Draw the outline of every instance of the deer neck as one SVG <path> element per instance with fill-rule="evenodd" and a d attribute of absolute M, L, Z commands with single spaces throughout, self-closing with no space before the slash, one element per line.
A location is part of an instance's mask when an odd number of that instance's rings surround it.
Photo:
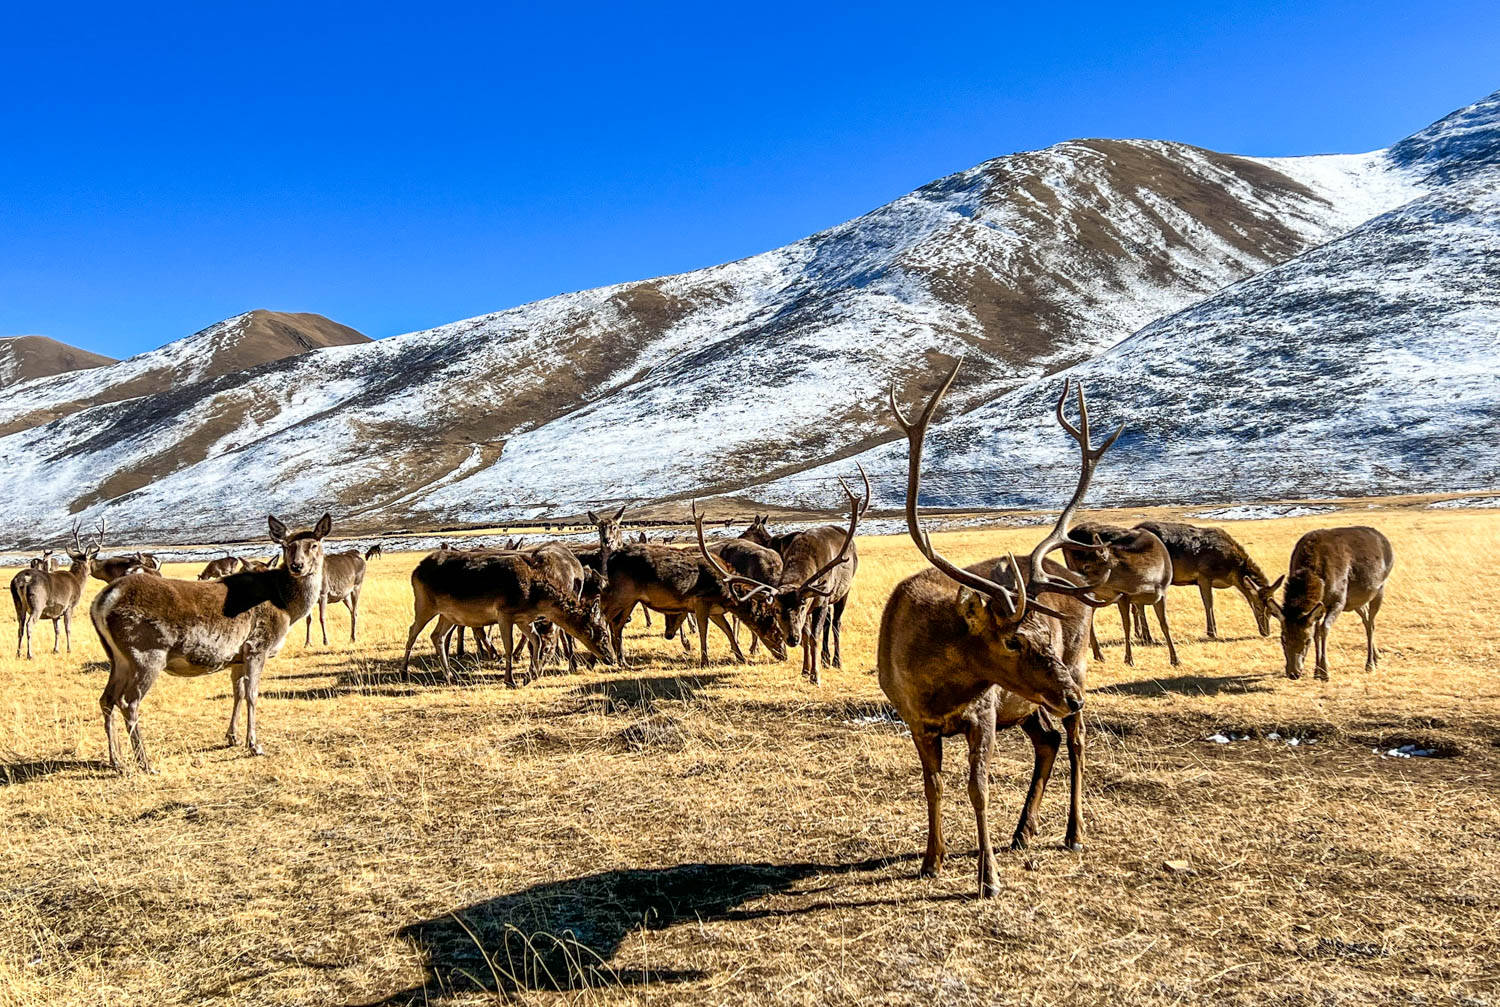
<path fill-rule="evenodd" d="M 316 573 L 305 577 L 294 577 L 284 565 L 270 572 L 274 577 L 276 606 L 282 608 L 294 623 L 306 617 L 315 605 L 322 589 L 324 569 L 321 564 Z"/>

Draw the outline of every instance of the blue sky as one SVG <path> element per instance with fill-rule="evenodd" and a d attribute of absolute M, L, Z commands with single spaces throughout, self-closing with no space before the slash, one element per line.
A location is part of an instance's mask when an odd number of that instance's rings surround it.
<path fill-rule="evenodd" d="M 1262 156 L 1379 148 L 1500 86 L 1500 3 L 1366 3 L 1232 4 L 865 4 L 844 10 L 791 4 L 596 5 L 128 5 L 10 6 L 0 47 L 0 334 L 40 333 L 116 356 L 142 351 L 248 308 L 319 311 L 379 338 L 571 290 L 697 268 L 775 247 L 864 212 L 929 180 L 1002 154 L 1080 136 L 1151 136 Z"/>

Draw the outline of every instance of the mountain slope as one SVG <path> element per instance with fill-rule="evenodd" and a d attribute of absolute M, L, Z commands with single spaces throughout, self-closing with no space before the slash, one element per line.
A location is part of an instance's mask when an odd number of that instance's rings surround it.
<path fill-rule="evenodd" d="M 45 336 L 25 335 L 12 337 L 0 337 L 0 389 L 26 381 L 72 371 L 99 367 L 116 363 L 114 359 L 62 343 Z"/>
<path fill-rule="evenodd" d="M 208 378 L 253 367 L 323 347 L 365 343 L 371 340 L 357 331 L 316 314 L 255 310 L 221 321 L 194 334 L 118 363 L 102 357 L 103 365 L 88 370 L 43 376 L 14 385 L 0 403 L 0 435 L 30 428 L 94 405 L 159 393 Z"/>
<path fill-rule="evenodd" d="M 1050 407 L 1065 374 L 1086 383 L 1101 431 L 1123 420 L 1128 430 L 1096 475 L 1090 499 L 1097 503 L 1193 502 L 1483 489 L 1500 483 L 1500 99 L 1498 94 L 1435 125 L 1392 151 L 1408 165 L 1421 168 L 1437 190 L 1322 246 L 1150 325 L 1104 354 L 934 426 L 925 459 L 924 502 L 933 506 L 1057 506 L 1076 475 L 1077 451 L 1051 418 Z M 901 506 L 905 442 L 864 454 L 884 505 Z M 827 500 L 832 476 L 848 463 L 765 486 L 757 495 L 781 503 Z"/>

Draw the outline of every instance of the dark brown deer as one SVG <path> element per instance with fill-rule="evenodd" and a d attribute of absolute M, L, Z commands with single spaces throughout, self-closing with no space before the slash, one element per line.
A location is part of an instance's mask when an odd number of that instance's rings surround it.
<path fill-rule="evenodd" d="M 1261 636 L 1270 636 L 1274 608 L 1266 603 L 1276 589 L 1241 544 L 1226 532 L 1218 528 L 1163 521 L 1144 521 L 1135 525 L 1152 533 L 1163 543 L 1171 557 L 1173 586 L 1198 585 L 1205 612 L 1207 637 L 1218 640 L 1213 593 L 1214 589 L 1235 588 L 1244 596 L 1254 615 Z"/>
<path fill-rule="evenodd" d="M 1366 672 L 1374 671 L 1379 659 L 1374 637 L 1375 619 L 1383 604 L 1385 585 L 1394 564 L 1393 548 L 1387 538 L 1375 528 L 1360 526 L 1314 530 L 1301 537 L 1293 549 L 1281 604 L 1282 622 L 1281 636 L 1288 678 L 1299 679 L 1309 644 L 1315 644 L 1315 678 L 1328 680 L 1327 638 L 1329 630 L 1341 613 L 1352 608 L 1361 616 L 1367 639 Z"/>
<path fill-rule="evenodd" d="M 570 592 L 560 587 L 519 552 L 438 550 L 425 557 L 413 571 L 414 619 L 408 635 L 402 670 L 403 681 L 408 680 L 411 649 L 419 633 L 436 618 L 443 615 L 454 624 L 475 628 L 496 624 L 505 653 L 507 686 L 516 687 L 513 671 L 514 641 L 511 630 L 518 623 L 525 626 L 543 617 L 572 636 L 608 666 L 617 663 L 609 625 L 604 619 L 597 602 L 582 603 Z M 453 680 L 445 649 L 435 640 L 437 652 L 446 680 Z"/>
<path fill-rule="evenodd" d="M 31 569 L 42 570 L 50 572 L 60 568 L 60 560 L 53 555 L 54 549 L 45 548 L 40 556 L 32 558 L 27 565 Z"/>
<path fill-rule="evenodd" d="M 1066 380 L 1055 410 L 1060 424 L 1079 444 L 1082 462 L 1078 485 L 1051 532 L 1023 562 L 1011 556 L 960 568 L 937 552 L 920 522 L 918 510 L 923 442 L 931 417 L 956 376 L 960 360 L 946 376 L 914 424 L 901 413 L 893 388 L 889 404 L 910 445 L 906 513 L 909 534 L 932 567 L 897 584 L 884 610 L 879 637 L 878 668 L 880 685 L 911 731 L 921 761 L 929 827 L 921 876 L 936 876 L 946 852 L 941 820 L 943 738 L 964 734 L 969 747 L 969 792 L 979 836 L 979 895 L 986 898 L 998 895 L 997 871 L 988 826 L 989 761 L 997 729 L 1019 724 L 1034 745 L 1034 770 L 1011 846 L 1022 849 L 1035 834 L 1038 809 L 1062 739 L 1051 717 L 1063 718 L 1071 766 L 1071 799 L 1065 845 L 1081 848 L 1085 730 L 1082 715 L 1091 607 L 1090 584 L 1046 556 L 1066 542 L 1071 521 L 1086 492 L 1097 462 L 1120 435 L 1119 430 L 1097 447 L 1092 444 L 1084 390 L 1078 386 L 1079 425 L 1075 427 L 1063 413 L 1070 386 Z M 1038 598 L 1053 595 L 1045 606 Z"/>
<path fill-rule="evenodd" d="M 242 571 L 245 562 L 238 557 L 229 555 L 210 561 L 196 578 L 200 581 L 206 581 L 231 575 Z"/>
<path fill-rule="evenodd" d="M 368 563 L 381 554 L 381 545 L 377 542 L 362 553 L 357 550 L 326 554 L 324 558 L 323 585 L 318 600 L 317 611 L 324 647 L 329 644 L 326 626 L 326 610 L 329 604 L 343 603 L 350 613 L 350 643 L 356 642 L 358 605 Z M 311 611 L 307 616 L 305 645 L 310 645 L 312 617 Z"/>
<path fill-rule="evenodd" d="M 139 572 L 161 576 L 161 564 L 154 555 L 142 552 L 136 552 L 103 560 L 95 560 L 92 571 L 92 577 L 108 582 L 112 582 L 131 573 Z"/>
<path fill-rule="evenodd" d="M 1139 527 L 1125 528 L 1094 522 L 1082 522 L 1074 526 L 1062 548 L 1066 565 L 1094 585 L 1093 596 L 1118 604 L 1123 626 L 1126 665 L 1134 666 L 1132 642 L 1132 609 L 1149 605 L 1154 609 L 1167 646 L 1171 665 L 1177 667 L 1180 663 L 1170 631 L 1166 613 L 1166 598 L 1173 574 L 1172 562 L 1166 546 L 1152 533 Z M 1103 659 L 1091 619 L 1090 640 L 1095 659 Z"/>
<path fill-rule="evenodd" d="M 237 719 L 242 702 L 246 709 L 246 745 L 249 755 L 264 754 L 258 741 L 256 707 L 260 680 L 267 661 L 280 651 L 290 627 L 307 615 L 320 594 L 323 565 L 322 541 L 332 529 L 331 515 L 325 513 L 312 529 L 293 532 L 274 516 L 268 516 L 269 537 L 280 546 L 284 562 L 275 570 L 239 572 L 217 580 L 191 581 L 130 575 L 103 588 L 91 606 L 90 617 L 109 658 L 110 676 L 100 699 L 111 766 L 121 771 L 114 727 L 114 710 L 121 710 L 140 769 L 152 772 L 139 727 L 140 704 L 161 673 L 192 678 L 228 669 L 231 673 L 233 701 L 225 742 L 231 747 L 237 743 Z"/>
<path fill-rule="evenodd" d="M 12 579 L 10 588 L 18 623 L 17 658 L 21 656 L 22 643 L 24 639 L 27 660 L 33 658 L 32 638 L 35 624 L 42 619 L 53 621 L 54 630 L 54 654 L 58 651 L 58 620 L 62 621 L 67 644 L 67 652 L 71 653 L 71 624 L 72 614 L 82 595 L 103 538 L 104 526 L 101 521 L 96 539 L 86 547 L 79 541 L 80 524 L 75 521 L 72 532 L 72 548 L 68 550 L 69 568 L 65 570 L 50 570 L 31 567 L 20 571 Z"/>

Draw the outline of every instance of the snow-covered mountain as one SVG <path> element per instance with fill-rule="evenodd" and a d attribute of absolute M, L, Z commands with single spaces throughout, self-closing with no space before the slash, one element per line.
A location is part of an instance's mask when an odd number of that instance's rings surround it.
<path fill-rule="evenodd" d="M 21 382 L 75 370 L 97 367 L 116 363 L 114 359 L 62 343 L 39 334 L 7 337 L 0 337 L 0 390 Z"/>
<path fill-rule="evenodd" d="M 930 184 L 859 218 L 775 251 L 691 273 L 571 294 L 376 343 L 327 348 L 80 411 L 0 437 L 0 478 L 35 488 L 0 520 L 0 540 L 32 539 L 107 508 L 112 527 L 164 541 L 254 534 L 267 509 L 302 515 L 328 506 L 351 531 L 571 514 L 612 501 L 670 500 L 719 493 L 757 500 L 830 504 L 828 474 L 862 451 L 880 475 L 905 467 L 882 403 L 887 386 L 924 380 L 943 356 L 965 352 L 967 364 L 946 408 L 964 416 L 935 431 L 933 500 L 958 504 L 1052 502 L 1035 464 L 1059 460 L 1042 401 L 1069 367 L 1087 375 L 1102 412 L 1128 416 L 1133 431 L 1109 460 L 1158 459 L 1116 486 L 1100 475 L 1095 499 L 1156 495 L 1198 499 L 1367 491 L 1399 484 L 1403 463 L 1420 479 L 1421 432 L 1396 426 L 1455 389 L 1388 378 L 1384 405 L 1355 396 L 1343 424 L 1383 432 L 1366 459 L 1315 487 L 1259 461 L 1257 437 L 1299 447 L 1333 422 L 1325 407 L 1339 376 L 1374 370 L 1389 330 L 1361 323 L 1371 305 L 1405 320 L 1396 350 L 1433 364 L 1464 360 L 1482 380 L 1496 355 L 1492 292 L 1469 297 L 1461 274 L 1494 269 L 1494 190 L 1488 183 L 1496 96 L 1379 153 L 1248 159 L 1160 141 L 1077 141 L 997 159 Z M 34 381 L 18 387 L 27 404 L 0 406 L 0 422 L 77 398 Z M 1451 326 L 1488 335 L 1491 351 L 1457 352 Z M 1448 407 L 1438 421 L 1453 436 L 1468 429 L 1467 410 Z M 1275 418 L 1297 402 L 1312 410 L 1306 422 Z M 1338 456 L 1310 453 L 1304 472 Z M 1291 375 L 1308 367 L 1305 396 Z M 1223 474 L 1226 451 L 1242 475 Z M 1440 311 L 1443 291 L 1463 299 Z M 1287 345 L 1292 332 L 1316 346 Z"/>

